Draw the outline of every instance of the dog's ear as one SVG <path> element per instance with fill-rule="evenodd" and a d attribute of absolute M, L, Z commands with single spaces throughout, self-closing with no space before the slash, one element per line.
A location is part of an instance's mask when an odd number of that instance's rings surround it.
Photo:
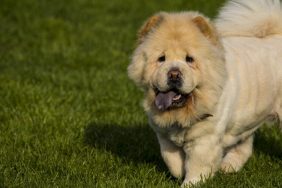
<path fill-rule="evenodd" d="M 141 28 L 140 29 L 138 33 L 138 42 L 139 44 L 143 42 L 145 38 L 149 33 L 151 31 L 155 28 L 162 22 L 164 15 L 164 13 L 160 13 L 156 14 L 152 16 L 146 21 L 145 22 Z"/>
<path fill-rule="evenodd" d="M 145 78 L 144 78 L 146 62 L 147 62 L 147 58 L 148 58 L 145 52 L 143 52 L 139 49 L 137 48 L 134 53 L 132 57 L 131 63 L 129 65 L 127 69 L 129 78 L 134 81 L 134 83 L 138 86 L 143 89 L 145 89 Z"/>
<path fill-rule="evenodd" d="M 192 19 L 192 21 L 196 26 L 203 34 L 206 37 L 214 44 L 218 44 L 218 36 L 215 28 L 210 22 L 207 18 L 205 18 L 202 16 L 196 16 L 196 17 Z"/>
<path fill-rule="evenodd" d="M 144 72 L 145 66 L 147 59 L 147 55 L 142 51 L 138 48 L 137 48 L 134 53 L 132 57 L 132 61 L 130 65 L 128 67 L 128 72 L 129 78 L 131 78 L 136 84 L 142 88 L 144 88 Z M 158 27 L 158 26 L 162 21 L 165 13 L 161 12 L 154 15 L 147 20 L 140 29 L 138 33 L 138 45 L 140 45 L 151 31 Z"/>

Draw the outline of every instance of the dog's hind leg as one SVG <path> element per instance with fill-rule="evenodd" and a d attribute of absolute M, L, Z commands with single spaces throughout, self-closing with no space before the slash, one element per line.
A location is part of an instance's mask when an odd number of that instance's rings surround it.
<path fill-rule="evenodd" d="M 276 110 L 276 119 L 275 120 L 279 127 L 282 132 L 282 94 L 281 94 L 281 98 L 280 96 L 281 101 L 279 101 L 280 103 L 281 104 L 277 103 L 279 104 Z M 282 90 L 281 88 L 281 93 L 282 93 Z"/>
<path fill-rule="evenodd" d="M 281 132 L 282 130 L 282 104 L 281 107 L 278 111 L 277 114 L 278 112 L 278 125 L 279 125 Z"/>
<path fill-rule="evenodd" d="M 242 167 L 247 161 L 251 155 L 252 154 L 253 140 L 253 135 L 251 136 L 242 142 L 228 150 L 222 161 L 221 166 L 221 170 L 222 170 L 227 173 L 235 172 L 239 171 Z"/>
<path fill-rule="evenodd" d="M 282 130 L 282 88 L 279 89 L 281 89 L 280 92 L 280 106 L 279 104 L 277 112 L 278 116 L 278 124 L 280 128 L 281 132 Z"/>
<path fill-rule="evenodd" d="M 277 110 L 279 122 L 279 126 L 281 131 L 282 131 L 282 88 L 281 86 L 280 95 L 280 106 L 278 106 L 278 110 Z"/>

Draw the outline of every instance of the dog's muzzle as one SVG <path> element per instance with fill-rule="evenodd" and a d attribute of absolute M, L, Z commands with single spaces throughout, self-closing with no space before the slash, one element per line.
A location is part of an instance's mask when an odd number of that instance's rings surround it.
<path fill-rule="evenodd" d="M 179 89 L 182 85 L 182 74 L 179 69 L 174 67 L 175 68 L 172 68 L 168 71 L 167 76 L 167 82 L 168 86 L 172 89 Z"/>
<path fill-rule="evenodd" d="M 155 100 L 155 104 L 158 110 L 163 111 L 181 107 L 185 105 L 190 95 L 192 94 L 188 93 L 182 93 L 180 90 L 183 84 L 183 76 L 181 72 L 178 68 L 174 67 L 169 70 L 167 74 L 167 84 L 169 89 L 164 91 L 160 91 L 156 86 L 155 88 L 155 92 L 156 96 Z"/>

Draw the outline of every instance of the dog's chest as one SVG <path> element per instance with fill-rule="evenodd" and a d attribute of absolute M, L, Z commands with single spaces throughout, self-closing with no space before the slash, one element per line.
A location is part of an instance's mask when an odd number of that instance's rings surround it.
<path fill-rule="evenodd" d="M 184 142 L 184 137 L 187 130 L 188 129 L 183 128 L 178 124 L 176 123 L 172 125 L 172 126 L 164 128 L 153 125 L 151 125 L 154 130 L 155 131 L 165 136 L 176 145 L 180 147 L 183 146 Z"/>

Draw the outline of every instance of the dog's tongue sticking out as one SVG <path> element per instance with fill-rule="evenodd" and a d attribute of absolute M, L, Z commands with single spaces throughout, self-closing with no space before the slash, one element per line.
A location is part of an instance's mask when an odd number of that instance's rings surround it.
<path fill-rule="evenodd" d="M 155 102 L 156 107 L 160 110 L 163 111 L 167 109 L 172 105 L 173 101 L 180 99 L 181 95 L 173 91 L 169 91 L 167 92 L 159 92 L 156 97 Z"/>

